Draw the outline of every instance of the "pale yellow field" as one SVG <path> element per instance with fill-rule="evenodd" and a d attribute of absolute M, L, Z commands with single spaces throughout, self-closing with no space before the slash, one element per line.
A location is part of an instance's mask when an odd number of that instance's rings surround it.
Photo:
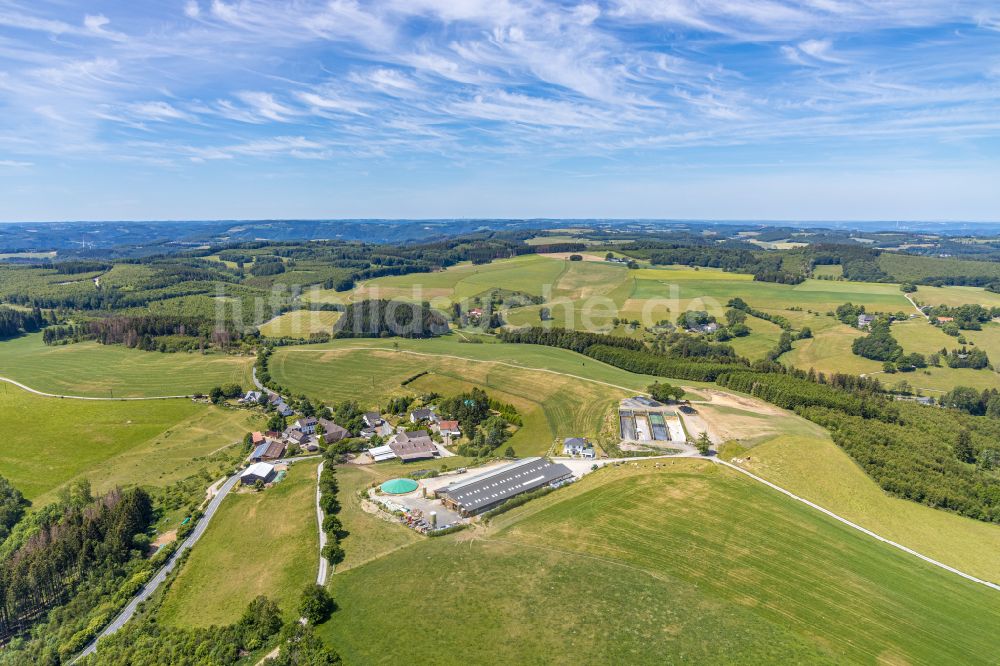
<path fill-rule="evenodd" d="M 259 327 L 261 334 L 270 337 L 289 337 L 307 339 L 312 333 L 330 333 L 333 326 L 340 317 L 341 312 L 331 311 L 294 310 L 274 318 Z"/>

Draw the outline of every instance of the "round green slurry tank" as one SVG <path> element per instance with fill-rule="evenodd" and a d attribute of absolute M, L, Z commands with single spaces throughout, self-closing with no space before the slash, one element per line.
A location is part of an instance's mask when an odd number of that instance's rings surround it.
<path fill-rule="evenodd" d="M 415 491 L 418 487 L 418 483 L 412 479 L 402 478 L 397 478 L 384 482 L 380 487 L 382 492 L 387 494 L 396 495 L 406 494 Z"/>

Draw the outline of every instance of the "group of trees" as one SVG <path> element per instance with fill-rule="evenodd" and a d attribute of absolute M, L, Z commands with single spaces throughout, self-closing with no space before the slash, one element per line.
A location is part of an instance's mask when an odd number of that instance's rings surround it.
<path fill-rule="evenodd" d="M 280 608 L 268 598 L 261 596 L 252 600 L 239 620 L 231 625 L 192 629 L 171 627 L 149 619 L 131 622 L 116 633 L 102 641 L 100 651 L 82 662 L 83 666 L 95 664 L 171 664 L 177 666 L 227 666 L 246 661 L 246 656 L 277 642 L 278 656 L 267 659 L 265 663 L 274 666 L 335 666 L 341 663 L 339 655 L 320 640 L 310 627 L 296 622 L 283 622 Z"/>
<path fill-rule="evenodd" d="M 964 368 L 981 369 L 989 367 L 989 359 L 987 353 L 981 349 L 961 347 L 962 348 L 950 350 L 943 348 L 940 353 L 940 357 L 949 368 Z"/>
<path fill-rule="evenodd" d="M 503 342 L 527 344 L 535 344 L 561 348 L 582 353 L 590 346 L 595 345 L 615 346 L 633 350 L 641 350 L 646 347 L 641 340 L 619 336 L 613 336 L 561 328 L 530 327 L 521 329 L 499 331 L 497 337 Z"/>
<path fill-rule="evenodd" d="M 876 319 L 871 325 L 869 334 L 855 339 L 852 344 L 852 350 L 854 354 L 874 360 L 886 362 L 894 362 L 902 355 L 903 349 L 891 334 L 889 321 L 882 319 Z"/>
<path fill-rule="evenodd" d="M 987 323 L 996 317 L 1000 317 L 1000 307 L 995 306 L 990 308 L 977 304 L 967 304 L 955 307 L 941 305 L 928 308 L 925 311 L 928 315 L 934 321 L 942 317 L 948 317 L 953 319 L 953 323 L 959 330 L 980 330 L 983 323 Z"/>
<path fill-rule="evenodd" d="M 241 397 L 244 393 L 243 388 L 238 384 L 233 383 L 214 387 L 209 392 L 209 399 L 215 404 L 219 404 L 228 399 L 233 399 Z"/>
<path fill-rule="evenodd" d="M 89 484 L 83 483 L 74 486 L 55 503 L 21 521 L 3 544 L 3 551 L 0 555 L 0 640 L 6 640 L 25 631 L 44 617 L 48 611 L 65 603 L 82 588 L 96 588 L 114 591 L 129 571 L 128 564 L 135 557 L 139 557 L 146 542 L 143 538 L 154 516 L 151 497 L 143 489 L 114 490 L 98 498 L 91 497 Z M 81 648 L 92 637 L 92 633 L 75 637 L 68 651 Z"/>
<path fill-rule="evenodd" d="M 322 554 L 332 566 L 344 560 L 345 553 L 340 541 L 346 535 L 341 522 L 337 515 L 341 508 L 338 498 L 339 485 L 336 477 L 333 457 L 328 455 L 319 480 L 320 499 L 319 504 L 324 513 L 324 518 L 322 527 L 327 537 L 327 542 L 324 546 Z"/>
<path fill-rule="evenodd" d="M 957 386 L 946 393 L 942 395 L 939 401 L 942 406 L 953 408 L 977 416 L 986 416 L 1000 421 L 1000 393 L 995 389 L 986 389 L 981 392 L 973 388 L 965 386 Z"/>
<path fill-rule="evenodd" d="M 383 299 L 372 299 L 349 304 L 334 327 L 334 337 L 344 338 L 375 337 L 386 337 L 395 336 L 409 338 L 426 338 L 444 334 L 449 328 L 447 320 L 438 312 L 430 308 L 428 303 L 412 303 Z"/>
<path fill-rule="evenodd" d="M 938 508 L 947 509 L 978 520 L 1000 522 L 1000 484 L 993 466 L 1000 458 L 995 443 L 1000 431 L 1000 422 L 981 418 L 978 423 L 956 411 L 924 408 L 917 405 L 902 405 L 895 421 L 855 416 L 835 408 L 812 406 L 798 410 L 801 415 L 830 430 L 833 440 L 856 460 L 883 489 L 897 496 Z M 981 454 L 984 465 L 974 464 Z M 988 421 L 996 425 L 987 429 Z"/>
<path fill-rule="evenodd" d="M 476 457 L 488 456 L 511 437 L 510 425 L 521 425 L 521 418 L 513 406 L 490 398 L 482 389 L 474 388 L 470 391 L 447 398 L 438 403 L 438 411 L 442 416 L 459 421 L 462 430 L 469 440 L 458 447 L 458 453 L 463 456 Z"/>
<path fill-rule="evenodd" d="M 675 386 L 665 382 L 662 383 L 658 381 L 646 388 L 653 399 L 661 402 L 678 401 L 684 396 L 685 392 L 683 388 Z"/>
<path fill-rule="evenodd" d="M 203 350 L 211 346 L 226 349 L 242 340 L 243 335 L 235 329 L 220 326 L 198 317 L 166 315 L 117 315 L 88 321 L 73 325 L 50 326 L 44 330 L 43 341 L 47 344 L 54 344 L 66 341 L 95 340 L 103 344 L 120 344 L 141 350 L 167 352 Z"/>
<path fill-rule="evenodd" d="M 0 545 L 6 539 L 11 530 L 21 519 L 30 502 L 24 498 L 23 494 L 5 478 L 0 475 Z"/>
<path fill-rule="evenodd" d="M 39 309 L 35 308 L 28 312 L 0 306 L 0 340 L 17 336 L 23 333 L 35 332 L 42 329 L 48 322 Z"/>

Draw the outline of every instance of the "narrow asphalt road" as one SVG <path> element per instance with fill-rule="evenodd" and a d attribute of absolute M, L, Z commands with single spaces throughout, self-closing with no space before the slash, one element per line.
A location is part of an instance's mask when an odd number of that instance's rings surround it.
<path fill-rule="evenodd" d="M 905 298 L 909 301 L 916 311 L 918 313 L 924 317 L 924 318 L 929 320 L 930 318 L 914 301 L 910 295 L 904 293 Z"/>
<path fill-rule="evenodd" d="M 323 555 L 323 550 L 327 542 L 327 536 L 323 528 L 324 513 L 320 505 L 320 501 L 321 495 L 319 482 L 324 466 L 325 462 L 320 462 L 317 469 L 316 508 L 319 536 L 319 562 L 317 578 L 317 584 L 323 586 L 326 582 L 328 574 L 328 563 L 326 559 Z"/>
<path fill-rule="evenodd" d="M 239 480 L 239 472 L 228 478 L 219 491 L 209 503 L 203 515 L 193 530 L 177 549 L 165 565 L 156 573 L 130 602 L 80 654 L 75 658 L 73 663 L 95 652 L 99 639 L 117 632 L 130 620 L 137 610 L 139 604 L 151 596 L 174 568 L 180 555 L 195 544 L 204 533 L 210 521 L 226 496 Z"/>
<path fill-rule="evenodd" d="M 144 397 L 102 397 L 53 394 L 40 391 L 30 387 L 10 378 L 0 376 L 0 382 L 6 382 L 33 394 L 45 397 L 80 400 L 99 401 L 146 401 L 153 400 L 186 399 L 192 397 L 191 395 L 146 396 Z"/>

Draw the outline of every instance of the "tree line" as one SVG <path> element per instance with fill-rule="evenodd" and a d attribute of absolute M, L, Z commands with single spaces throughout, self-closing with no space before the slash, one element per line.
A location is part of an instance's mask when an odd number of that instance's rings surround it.
<path fill-rule="evenodd" d="M 0 339 L 12 338 L 25 333 L 37 332 L 49 323 L 37 307 L 28 312 L 0 306 Z"/>
<path fill-rule="evenodd" d="M 119 582 L 126 573 L 129 560 L 137 556 L 135 539 L 150 527 L 153 517 L 153 507 L 149 495 L 141 488 L 117 489 L 97 498 L 91 496 L 88 484 L 76 488 L 56 505 L 31 516 L 30 525 L 24 520 L 3 545 L 4 556 L 0 561 L 0 640 L 7 640 L 26 631 L 52 609 L 64 603 L 82 587 L 94 586 L 103 587 Z"/>

